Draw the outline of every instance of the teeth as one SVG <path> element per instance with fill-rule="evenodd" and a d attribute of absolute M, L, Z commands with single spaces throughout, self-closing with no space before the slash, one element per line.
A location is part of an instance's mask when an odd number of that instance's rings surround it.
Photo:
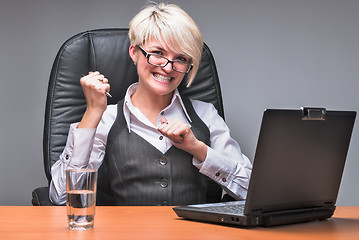
<path fill-rule="evenodd" d="M 161 81 L 164 81 L 169 82 L 171 79 L 171 77 L 166 77 L 162 75 L 158 74 L 153 74 L 155 78 L 156 78 Z"/>

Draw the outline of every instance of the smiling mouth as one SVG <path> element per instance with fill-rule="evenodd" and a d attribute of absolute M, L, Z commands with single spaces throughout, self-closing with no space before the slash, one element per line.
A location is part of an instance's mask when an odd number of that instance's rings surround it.
<path fill-rule="evenodd" d="M 153 73 L 153 77 L 157 80 L 161 81 L 162 82 L 169 82 L 174 78 L 170 77 L 167 77 L 159 74 Z"/>

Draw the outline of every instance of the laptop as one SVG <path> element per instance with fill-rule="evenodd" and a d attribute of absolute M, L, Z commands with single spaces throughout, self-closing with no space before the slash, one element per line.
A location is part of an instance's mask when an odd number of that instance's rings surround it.
<path fill-rule="evenodd" d="M 266 227 L 325 219 L 329 218 L 333 215 L 353 128 L 356 115 L 355 111 L 328 111 L 323 108 L 302 108 L 297 110 L 269 109 L 264 111 L 246 200 L 229 202 L 202 204 L 174 207 L 173 209 L 178 216 L 186 219 L 223 224 L 232 224 L 244 227 L 262 226 Z"/>

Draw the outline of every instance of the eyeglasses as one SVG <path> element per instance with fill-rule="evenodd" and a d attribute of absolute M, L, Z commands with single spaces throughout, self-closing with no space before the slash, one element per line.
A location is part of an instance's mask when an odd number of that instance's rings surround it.
<path fill-rule="evenodd" d="M 193 67 L 193 64 L 186 62 L 178 60 L 170 60 L 165 57 L 161 56 L 161 55 L 149 53 L 144 50 L 141 46 L 138 46 L 141 51 L 146 58 L 147 58 L 147 62 L 152 65 L 159 67 L 165 67 L 168 63 L 172 63 L 172 69 L 177 72 L 181 73 L 185 73 L 185 74 L 191 71 Z"/>

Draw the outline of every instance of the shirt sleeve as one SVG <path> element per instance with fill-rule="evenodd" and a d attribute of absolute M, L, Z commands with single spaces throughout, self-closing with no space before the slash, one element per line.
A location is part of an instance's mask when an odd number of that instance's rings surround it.
<path fill-rule="evenodd" d="M 105 153 L 108 133 L 114 121 L 117 114 L 117 105 L 110 105 L 106 110 L 97 128 L 91 129 L 77 128 L 78 123 L 74 123 L 70 125 L 67 141 L 64 149 L 57 162 L 55 162 L 51 169 L 51 173 L 52 179 L 49 188 L 49 197 L 52 202 L 57 205 L 62 205 L 66 203 L 66 169 L 73 168 L 87 168 L 98 169 L 102 163 Z"/>
<path fill-rule="evenodd" d="M 230 132 L 228 127 L 215 108 L 212 104 L 207 103 L 195 100 L 191 101 L 198 116 L 202 119 L 209 129 L 210 133 L 210 143 L 207 149 L 207 155 L 205 161 L 202 162 L 195 158 L 193 158 L 193 164 L 199 169 L 201 173 L 209 177 L 216 182 L 219 183 L 228 194 L 238 200 L 244 199 L 246 198 L 252 167 L 250 160 L 243 154 L 239 145 L 230 135 Z"/>

